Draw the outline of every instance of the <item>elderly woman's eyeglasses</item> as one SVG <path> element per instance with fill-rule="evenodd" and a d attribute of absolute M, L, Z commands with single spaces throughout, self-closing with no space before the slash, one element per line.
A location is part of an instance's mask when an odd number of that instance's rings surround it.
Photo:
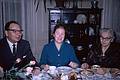
<path fill-rule="evenodd" d="M 113 38 L 111 37 L 105 37 L 101 36 L 99 37 L 103 40 L 111 40 Z"/>
<path fill-rule="evenodd" d="M 7 29 L 7 31 L 11 31 L 15 33 L 19 32 L 20 33 L 24 32 L 22 31 L 24 30 L 19 30 L 11 29 Z"/>

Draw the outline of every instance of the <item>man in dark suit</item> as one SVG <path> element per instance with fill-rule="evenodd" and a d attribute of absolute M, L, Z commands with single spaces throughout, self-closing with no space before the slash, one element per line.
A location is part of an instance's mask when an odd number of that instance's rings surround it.
<path fill-rule="evenodd" d="M 37 63 L 36 62 L 35 58 L 32 53 L 29 42 L 25 40 L 22 39 L 22 33 L 23 29 L 22 31 L 20 24 L 15 21 L 11 21 L 7 23 L 6 22 L 5 29 L 5 36 L 4 38 L 0 40 L 0 67 L 2 67 L 4 71 L 9 70 L 14 66 L 14 67 L 21 68 L 30 63 L 33 64 Z M 14 48 L 13 46 L 14 43 Z"/>

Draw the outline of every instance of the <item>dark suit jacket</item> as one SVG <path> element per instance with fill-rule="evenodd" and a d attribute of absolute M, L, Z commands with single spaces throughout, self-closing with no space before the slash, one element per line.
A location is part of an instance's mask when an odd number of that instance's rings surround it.
<path fill-rule="evenodd" d="M 15 65 L 15 67 L 21 68 L 30 62 L 30 60 L 35 60 L 35 59 L 32 53 L 29 42 L 25 40 L 22 40 L 22 39 L 18 42 L 17 47 L 17 51 L 15 55 L 13 55 L 11 51 L 8 43 L 6 39 L 7 38 L 4 38 L 0 40 L 0 66 L 2 66 L 4 70 L 5 72 L 5 70 L 9 70 L 12 66 L 14 66 L 16 59 L 19 58 L 22 60 L 20 63 Z"/>

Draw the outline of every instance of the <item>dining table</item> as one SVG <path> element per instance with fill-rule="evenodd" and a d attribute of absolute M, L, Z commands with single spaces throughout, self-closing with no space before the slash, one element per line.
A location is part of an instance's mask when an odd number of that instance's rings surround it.
<path fill-rule="evenodd" d="M 91 68 L 87 69 L 77 68 L 73 68 L 66 66 L 62 66 L 58 67 L 54 67 L 53 69 L 49 69 L 48 71 L 41 70 L 39 74 L 35 76 L 33 74 L 32 79 L 33 80 L 120 80 L 120 70 L 116 68 L 100 68 L 102 67 L 98 68 Z M 54 66 L 49 66 L 52 67 Z"/>
<path fill-rule="evenodd" d="M 14 69 L 6 73 L 6 74 L 3 79 L 4 80 L 8 80 L 8 78 L 11 80 L 120 80 L 120 70 L 117 68 L 109 68 L 97 67 L 93 67 L 85 69 L 79 68 L 73 68 L 66 66 L 54 67 L 56 66 L 50 66 L 48 70 L 46 71 L 43 69 L 38 68 L 40 67 L 33 68 L 29 67 L 23 70 L 15 71 Z M 10 79 L 12 78 L 14 78 L 14 79 Z"/>

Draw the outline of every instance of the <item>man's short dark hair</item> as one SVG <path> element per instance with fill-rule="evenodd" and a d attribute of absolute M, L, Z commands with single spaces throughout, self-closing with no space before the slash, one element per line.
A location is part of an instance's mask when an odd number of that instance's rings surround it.
<path fill-rule="evenodd" d="M 17 24 L 21 27 L 19 23 L 15 21 L 10 21 L 6 23 L 5 26 L 5 30 L 9 30 L 9 28 L 10 24 L 15 23 L 13 24 Z"/>

